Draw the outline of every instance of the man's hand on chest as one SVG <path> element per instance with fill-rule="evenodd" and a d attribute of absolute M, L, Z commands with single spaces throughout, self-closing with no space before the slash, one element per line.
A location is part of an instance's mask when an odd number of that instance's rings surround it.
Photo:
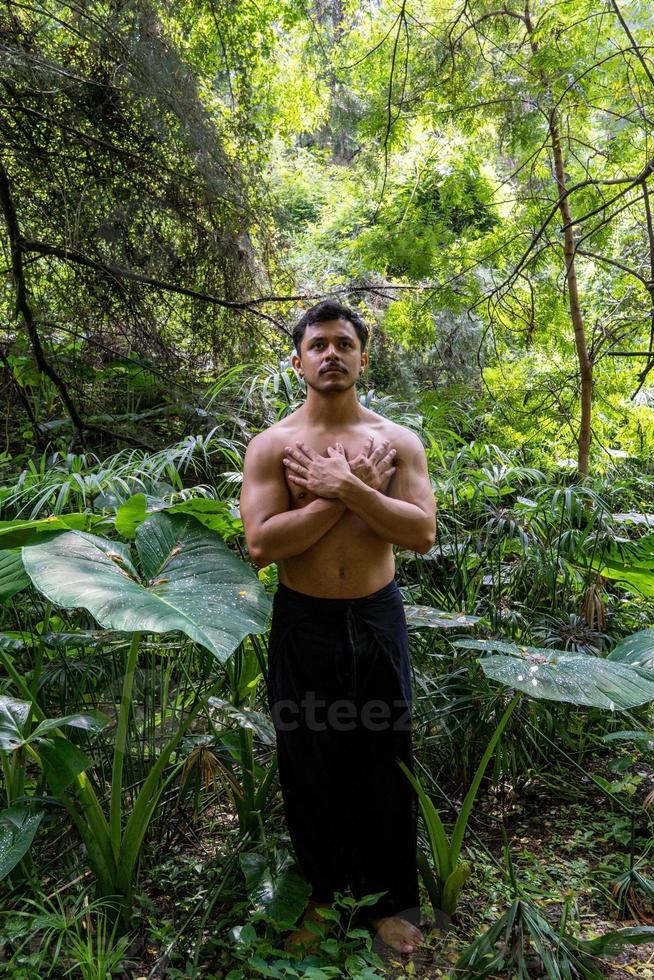
<path fill-rule="evenodd" d="M 337 498 L 352 475 L 370 488 L 386 492 L 395 471 L 396 457 L 395 450 L 391 448 L 388 440 L 384 439 L 376 449 L 374 445 L 374 436 L 369 435 L 357 451 L 346 451 L 341 441 L 328 446 L 326 455 L 322 455 L 303 441 L 297 441 L 294 446 L 285 447 L 283 461 L 290 482 L 317 496 L 325 498 Z"/>

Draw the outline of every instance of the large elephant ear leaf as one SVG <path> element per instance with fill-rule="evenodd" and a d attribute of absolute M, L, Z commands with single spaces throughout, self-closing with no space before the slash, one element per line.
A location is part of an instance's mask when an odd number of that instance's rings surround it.
<path fill-rule="evenodd" d="M 571 703 L 576 705 L 623 710 L 654 701 L 654 678 L 649 678 L 630 666 L 609 661 L 600 657 L 557 650 L 548 651 L 525 647 L 503 641 L 477 641 L 459 640 L 455 646 L 491 651 L 499 648 L 506 656 L 484 656 L 479 662 L 486 676 L 507 686 L 536 698 Z"/>
<path fill-rule="evenodd" d="M 22 556 L 25 569 L 36 588 L 52 602 L 66 608 L 87 608 L 101 625 L 112 628 L 115 620 L 133 596 L 138 594 L 141 587 L 127 547 L 121 543 L 109 541 L 85 532 L 71 531 L 57 535 L 42 543 L 31 544 L 22 548 Z M 135 625 L 124 628 L 130 631 L 140 628 Z"/>
<path fill-rule="evenodd" d="M 405 603 L 404 608 L 408 627 L 415 629 L 428 628 L 455 629 L 473 626 L 479 621 L 480 617 L 472 616 L 459 612 L 444 611 L 428 606 Z"/>
<path fill-rule="evenodd" d="M 247 634 L 264 632 L 270 610 L 270 601 L 253 570 L 234 555 L 220 537 L 191 516 L 172 515 L 161 512 L 153 515 L 137 529 L 136 545 L 150 593 L 160 601 L 165 610 L 170 609 L 171 624 L 183 617 L 185 625 L 170 625 L 169 629 L 181 629 L 197 642 L 205 646 L 221 659 L 226 659 Z"/>
<path fill-rule="evenodd" d="M 631 635 L 616 645 L 607 657 L 609 661 L 628 665 L 650 671 L 654 671 L 654 629 L 648 628 Z"/>
<path fill-rule="evenodd" d="M 160 633 L 180 631 L 208 649 L 221 660 L 226 660 L 247 634 L 264 632 L 271 605 L 263 587 L 252 570 L 231 553 L 219 536 L 190 517 L 157 513 L 138 527 L 136 543 L 147 583 L 141 582 L 124 545 L 81 532 L 64 533 L 46 542 L 23 548 L 24 566 L 34 585 L 53 602 L 67 608 L 85 607 L 103 628 L 130 632 L 139 631 Z"/>

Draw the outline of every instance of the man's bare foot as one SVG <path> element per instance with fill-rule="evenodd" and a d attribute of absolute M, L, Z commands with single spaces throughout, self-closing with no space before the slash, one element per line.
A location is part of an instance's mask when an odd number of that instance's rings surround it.
<path fill-rule="evenodd" d="M 411 924 L 408 920 L 396 915 L 371 920 L 371 923 L 376 930 L 379 937 L 386 945 L 401 953 L 413 953 L 423 941 L 423 936 L 419 929 Z"/>
<path fill-rule="evenodd" d="M 288 951 L 296 950 L 308 953 L 315 952 L 323 938 L 333 929 L 333 923 L 321 916 L 317 910 L 321 908 L 329 908 L 328 904 L 310 901 L 304 916 L 302 925 L 291 933 L 284 942 L 284 948 Z M 317 923 L 324 927 L 324 935 L 320 936 L 306 926 L 306 922 Z"/>

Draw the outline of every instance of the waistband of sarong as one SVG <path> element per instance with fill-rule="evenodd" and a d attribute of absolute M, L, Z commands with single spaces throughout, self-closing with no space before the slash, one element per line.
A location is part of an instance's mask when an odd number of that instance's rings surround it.
<path fill-rule="evenodd" d="M 275 598 L 284 601 L 288 601 L 312 613 L 325 615 L 336 614 L 352 609 L 360 609 L 399 594 L 399 589 L 394 578 L 386 585 L 372 593 L 362 597 L 327 597 L 329 598 L 315 596 L 297 591 L 279 582 Z"/>

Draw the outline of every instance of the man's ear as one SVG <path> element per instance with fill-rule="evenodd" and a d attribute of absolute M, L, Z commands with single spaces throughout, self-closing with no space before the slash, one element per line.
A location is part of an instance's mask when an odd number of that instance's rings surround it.
<path fill-rule="evenodd" d="M 363 374 L 369 362 L 369 356 L 367 352 L 363 352 L 361 356 L 360 374 Z"/>
<path fill-rule="evenodd" d="M 294 370 L 299 376 L 301 378 L 303 378 L 303 373 L 301 365 L 301 360 L 300 356 L 296 353 L 294 353 L 291 358 L 291 365 Z"/>

